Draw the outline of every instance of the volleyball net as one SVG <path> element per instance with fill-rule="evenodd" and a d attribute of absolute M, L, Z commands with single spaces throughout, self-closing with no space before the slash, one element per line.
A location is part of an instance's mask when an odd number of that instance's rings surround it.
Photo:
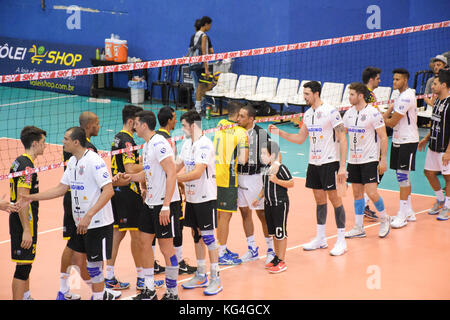
<path fill-rule="evenodd" d="M 103 157 L 109 157 L 114 135 L 123 128 L 121 112 L 124 105 L 129 104 L 126 85 L 128 81 L 126 74 L 132 72 L 140 77 L 148 74 L 146 100 L 140 105 L 146 110 L 151 110 L 156 114 L 164 103 L 181 112 L 185 111 L 189 103 L 191 92 L 180 88 L 189 88 L 187 66 L 197 63 L 208 62 L 212 72 L 220 72 L 217 83 L 205 95 L 206 105 L 213 107 L 213 116 L 210 120 L 202 119 L 202 125 L 205 133 L 211 136 L 218 130 L 217 122 L 226 115 L 217 114 L 222 108 L 225 114 L 228 101 L 250 102 L 257 108 L 260 122 L 287 120 L 300 117 L 307 107 L 303 95 L 303 84 L 314 79 L 322 84 L 321 99 L 344 111 L 350 107 L 348 100 L 348 84 L 357 81 L 361 82 L 361 72 L 368 66 L 373 66 L 381 69 L 381 82 L 375 93 L 378 106 L 388 105 L 395 95 L 392 85 L 392 69 L 405 67 L 410 73 L 409 86 L 415 89 L 419 107 L 426 107 L 423 103 L 426 80 L 431 76 L 430 59 L 449 50 L 450 36 L 450 20 L 422 25 L 334 38 L 234 51 L 194 57 L 186 57 L 121 64 L 40 72 L 9 74 L 0 74 L 0 181 L 11 178 L 9 172 L 12 161 L 24 151 L 20 141 L 20 131 L 27 125 L 36 126 L 46 131 L 48 145 L 43 156 L 39 157 L 35 169 L 17 173 L 21 175 L 51 170 L 62 166 L 62 141 L 64 133 L 68 128 L 79 125 L 79 117 L 82 111 L 91 111 L 98 115 L 101 128 L 98 135 L 91 140 Z M 125 82 L 125 98 L 107 95 L 108 82 L 113 79 L 116 83 Z M 90 96 L 72 94 L 70 84 L 64 83 L 64 79 L 73 80 L 90 90 Z M 184 138 L 179 122 L 173 136 L 174 141 L 181 142 Z M 164 95 L 160 93 L 162 83 L 173 89 Z M 136 137 L 137 149 L 142 147 L 143 140 Z M 115 152 L 130 152 L 126 149 Z M 100 80 L 106 80 L 99 86 Z"/>

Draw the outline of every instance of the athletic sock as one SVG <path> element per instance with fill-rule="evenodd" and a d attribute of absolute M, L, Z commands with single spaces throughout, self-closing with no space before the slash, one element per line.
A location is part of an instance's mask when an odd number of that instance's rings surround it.
<path fill-rule="evenodd" d="M 256 243 L 254 237 L 254 235 L 250 235 L 252 236 L 247 237 L 247 241 L 248 245 L 252 250 L 256 250 Z"/>
<path fill-rule="evenodd" d="M 110 280 L 114 278 L 114 266 L 106 265 L 106 273 L 105 277 Z"/>
<path fill-rule="evenodd" d="M 274 250 L 273 238 L 272 237 L 269 237 L 265 238 L 265 239 L 268 249 L 269 251 L 269 249 Z"/>
<path fill-rule="evenodd" d="M 179 271 L 179 267 L 178 265 L 176 266 L 166 266 L 165 275 L 165 280 L 167 291 L 173 294 L 177 294 L 178 293 L 177 286 L 177 280 Z"/>
<path fill-rule="evenodd" d="M 442 189 L 437 190 L 439 191 L 434 191 L 436 195 L 437 200 L 440 202 L 444 201 L 445 199 L 445 197 Z"/>
<path fill-rule="evenodd" d="M 60 292 L 65 293 L 69 291 L 70 289 L 68 281 L 69 277 L 69 274 L 67 273 L 62 273 L 61 271 L 60 276 Z"/>
<path fill-rule="evenodd" d="M 204 260 L 197 260 L 197 272 L 200 274 L 205 275 L 206 273 L 206 261 Z"/>
<path fill-rule="evenodd" d="M 146 288 L 152 291 L 155 290 L 154 283 L 154 268 L 143 268 L 144 278 L 145 279 L 144 281 Z"/>

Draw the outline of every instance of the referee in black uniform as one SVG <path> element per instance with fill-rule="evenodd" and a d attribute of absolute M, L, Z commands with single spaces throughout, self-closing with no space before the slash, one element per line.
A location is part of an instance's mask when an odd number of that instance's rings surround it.
<path fill-rule="evenodd" d="M 433 92 L 437 95 L 432 112 L 430 132 L 419 142 L 419 151 L 423 151 L 429 141 L 425 164 L 425 168 L 424 172 L 431 186 L 436 194 L 436 202 L 432 209 L 430 209 L 429 214 L 438 214 L 437 220 L 448 220 L 448 216 L 450 205 L 450 149 L 449 145 L 450 135 L 450 96 L 449 92 L 450 86 L 450 71 L 443 68 L 435 78 L 432 85 Z M 445 199 L 441 187 L 441 185 L 437 175 L 440 171 L 445 179 Z"/>

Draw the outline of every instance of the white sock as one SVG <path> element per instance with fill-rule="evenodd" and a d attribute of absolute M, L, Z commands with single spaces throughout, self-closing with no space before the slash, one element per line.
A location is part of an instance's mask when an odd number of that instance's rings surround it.
<path fill-rule="evenodd" d="M 144 278 L 143 267 L 136 267 L 137 277 L 140 278 Z"/>
<path fill-rule="evenodd" d="M 400 215 L 401 213 L 402 217 L 406 217 L 408 213 L 409 209 L 408 202 L 408 200 L 400 200 Z"/>
<path fill-rule="evenodd" d="M 446 208 L 450 208 L 450 197 L 446 197 L 445 200 L 446 200 L 445 205 Z"/>
<path fill-rule="evenodd" d="M 248 245 L 252 250 L 256 250 L 256 243 L 254 237 L 254 235 L 250 235 L 252 236 L 247 237 L 247 241 Z"/>
<path fill-rule="evenodd" d="M 177 261 L 178 263 L 182 261 L 183 260 L 182 257 L 182 246 L 178 247 L 174 247 L 177 258 Z"/>
<path fill-rule="evenodd" d="M 338 243 L 340 241 L 344 241 L 345 243 L 345 228 L 338 228 L 337 231 L 337 239 Z"/>
<path fill-rule="evenodd" d="M 211 263 L 211 267 L 210 265 L 211 271 L 211 277 L 215 277 L 214 278 L 218 277 L 219 267 L 218 263 Z"/>
<path fill-rule="evenodd" d="M 106 276 L 105 274 L 106 279 L 110 279 L 109 280 L 114 278 L 114 266 L 106 265 Z"/>
<path fill-rule="evenodd" d="M 147 288 L 152 291 L 155 290 L 154 283 L 154 268 L 143 268 L 144 278 L 145 279 L 144 281 L 146 288 Z"/>
<path fill-rule="evenodd" d="M 359 227 L 363 227 L 363 221 L 364 215 L 362 214 L 363 215 L 356 214 L 355 217 L 355 225 Z"/>
<path fill-rule="evenodd" d="M 201 108 L 201 101 L 196 101 L 195 104 L 195 108 L 198 113 L 200 113 L 202 111 Z"/>
<path fill-rule="evenodd" d="M 27 292 L 24 292 L 23 300 L 25 300 L 29 299 L 31 294 L 30 295 L 30 291 L 25 291 Z"/>
<path fill-rule="evenodd" d="M 202 275 L 205 275 L 206 273 L 206 261 L 204 260 L 197 260 L 197 272 Z"/>
<path fill-rule="evenodd" d="M 68 292 L 70 289 L 68 281 L 69 277 L 69 274 L 67 273 L 62 273 L 61 271 L 60 276 L 60 289 L 59 291 L 63 293 L 63 294 Z"/>
<path fill-rule="evenodd" d="M 321 239 L 324 239 L 326 237 L 325 233 L 326 225 L 319 225 L 318 223 L 317 228 L 317 237 Z"/>
<path fill-rule="evenodd" d="M 436 195 L 437 200 L 440 202 L 444 201 L 445 199 L 445 197 L 442 189 L 437 190 L 439 191 L 434 191 Z"/>
<path fill-rule="evenodd" d="M 104 290 L 100 292 L 93 292 L 93 300 L 103 300 L 104 294 Z"/>
<path fill-rule="evenodd" d="M 412 207 L 411 196 L 410 194 L 408 197 L 408 205 L 409 211 L 413 211 Z"/>
<path fill-rule="evenodd" d="M 220 245 L 219 248 L 219 257 L 223 256 L 225 253 L 227 247 L 225 246 L 227 245 Z"/>
<path fill-rule="evenodd" d="M 265 238 L 265 239 L 268 249 L 269 251 L 269 249 L 274 250 L 273 238 L 272 237 L 269 237 Z"/>

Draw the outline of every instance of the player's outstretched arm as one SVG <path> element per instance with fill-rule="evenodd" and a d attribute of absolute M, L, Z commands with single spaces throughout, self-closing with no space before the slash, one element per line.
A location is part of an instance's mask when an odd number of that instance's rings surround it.
<path fill-rule="evenodd" d="M 63 196 L 69 189 L 69 186 L 61 183 L 59 183 L 59 184 L 52 188 L 46 191 L 34 194 L 22 194 L 20 198 L 18 200 L 16 204 L 19 208 L 22 208 L 26 206 L 31 202 L 34 201 L 49 200 Z"/>

